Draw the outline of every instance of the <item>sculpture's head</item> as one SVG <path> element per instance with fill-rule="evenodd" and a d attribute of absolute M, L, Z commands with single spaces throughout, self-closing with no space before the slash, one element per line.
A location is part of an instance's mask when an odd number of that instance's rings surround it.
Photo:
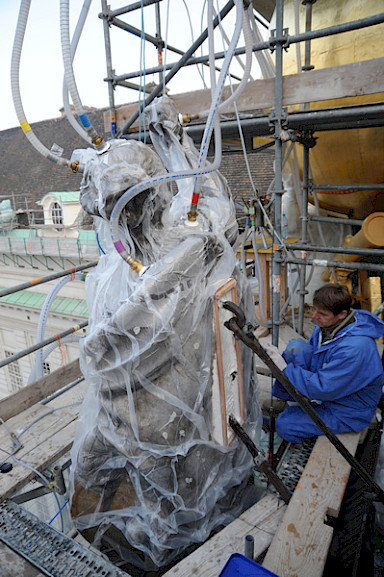
<path fill-rule="evenodd" d="M 80 204 L 87 213 L 109 220 L 116 203 L 125 192 L 134 186 L 166 172 L 164 167 L 158 155 L 148 146 L 134 140 L 116 140 L 110 141 L 108 151 L 100 155 L 95 154 L 87 163 L 80 189 Z M 148 215 L 155 222 L 159 222 L 162 214 L 171 204 L 171 192 L 165 184 L 153 186 L 134 196 L 125 206 L 123 213 L 127 225 L 130 231 L 138 227 Z"/>

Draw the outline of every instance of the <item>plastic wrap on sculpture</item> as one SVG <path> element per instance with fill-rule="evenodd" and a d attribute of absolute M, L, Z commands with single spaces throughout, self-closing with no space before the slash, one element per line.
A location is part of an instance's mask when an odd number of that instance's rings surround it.
<path fill-rule="evenodd" d="M 252 469 L 252 460 L 247 450 L 236 440 L 228 447 L 221 445 L 213 436 L 214 405 L 212 392 L 215 357 L 215 337 L 212 318 L 214 292 L 231 276 L 236 278 L 239 303 L 251 321 L 253 317 L 253 302 L 246 279 L 236 271 L 235 262 L 237 230 L 233 206 L 225 180 L 218 172 L 203 176 L 199 209 L 200 226 L 192 229 L 185 226 L 184 218 L 194 178 L 178 180 L 178 192 L 173 198 L 170 188 L 164 181 L 138 195 L 126 205 L 121 216 L 120 237 L 133 256 L 149 267 L 142 276 L 137 276 L 113 248 L 105 228 L 115 202 L 129 187 L 148 178 L 193 166 L 197 153 L 192 142 L 178 124 L 176 112 L 168 99 L 162 99 L 151 109 L 151 139 L 159 154 L 139 142 L 114 140 L 106 154 L 91 157 L 83 178 L 81 200 L 83 208 L 95 216 L 105 252 L 96 268 L 86 277 L 87 295 L 90 316 L 89 335 L 82 341 L 81 367 L 89 386 L 79 419 L 71 459 L 72 516 L 79 531 L 98 547 L 112 546 L 123 559 L 135 566 L 146 570 L 169 564 L 185 547 L 205 540 L 215 528 L 228 523 L 247 506 L 247 497 L 254 498 L 248 482 Z M 251 350 L 242 348 L 247 433 L 257 442 L 261 424 Z"/>

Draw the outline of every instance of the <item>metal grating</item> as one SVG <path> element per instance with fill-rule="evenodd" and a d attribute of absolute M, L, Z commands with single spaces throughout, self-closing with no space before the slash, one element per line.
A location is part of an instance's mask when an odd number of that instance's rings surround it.
<path fill-rule="evenodd" d="M 51 577 L 128 577 L 127 573 L 117 568 L 102 556 L 94 551 L 80 544 L 41 521 L 34 515 L 12 502 L 8 501 L 0 503 L 0 540 L 36 567 L 44 574 Z"/>
<path fill-rule="evenodd" d="M 312 451 L 312 450 L 317 439 L 317 437 L 313 437 L 296 444 L 289 444 L 286 451 L 280 461 L 277 467 L 277 473 L 279 477 L 284 483 L 287 488 L 292 492 L 294 491 Z"/>

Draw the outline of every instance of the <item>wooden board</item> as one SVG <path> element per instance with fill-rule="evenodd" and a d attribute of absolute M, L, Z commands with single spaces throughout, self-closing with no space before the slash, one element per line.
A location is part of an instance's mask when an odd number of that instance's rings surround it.
<path fill-rule="evenodd" d="M 5 421 L 20 413 L 34 404 L 46 398 L 54 393 L 82 376 L 79 365 L 78 359 L 55 371 L 49 375 L 25 387 L 0 401 L 0 417 Z"/>
<path fill-rule="evenodd" d="M 327 514 L 337 516 L 339 512 L 350 471 L 350 466 L 325 436 L 320 436 L 317 441 L 285 513 L 284 517 L 264 559 L 263 566 L 281 577 L 322 577 L 324 567 L 333 533 L 333 529 L 323 523 Z M 346 433 L 337 436 L 353 455 L 359 443 L 360 433 Z"/>
<path fill-rule="evenodd" d="M 166 573 L 163 577 L 201 577 L 217 577 L 232 553 L 244 553 L 245 537 L 251 534 L 254 538 L 255 558 L 265 551 L 269 545 L 286 510 L 286 505 L 274 495 L 269 494 L 263 498 L 239 517 Z"/>
<path fill-rule="evenodd" d="M 384 93 L 384 57 L 335 67 L 313 70 L 283 77 L 283 106 L 330 100 L 374 94 Z M 243 112 L 274 107 L 275 89 L 275 78 L 252 81 L 248 82 L 243 92 L 236 101 L 238 110 Z M 210 90 L 200 90 L 182 94 L 170 95 L 178 111 L 184 114 L 188 113 L 192 115 L 209 109 L 211 98 Z M 116 115 L 117 128 L 120 129 L 130 118 L 137 109 L 138 103 L 134 102 L 117 108 Z M 104 115 L 104 127 L 106 132 L 110 132 L 110 116 L 108 110 Z M 224 87 L 222 100 L 227 99 L 231 94 L 230 87 Z M 226 108 L 222 112 L 233 112 L 233 104 Z M 131 128 L 139 126 L 137 120 Z"/>
<path fill-rule="evenodd" d="M 70 390 L 46 405 L 36 404 L 8 420 L 5 425 L 0 426 L 0 461 L 7 461 L 13 464 L 13 469 L 8 473 L 1 475 L 0 492 L 0 501 L 11 495 L 21 487 L 30 479 L 36 476 L 35 472 L 27 467 L 41 472 L 49 467 L 70 450 L 73 442 L 77 417 L 80 409 L 80 405 L 66 407 L 73 404 L 74 390 Z M 18 436 L 28 425 L 32 426 L 22 434 L 19 439 L 23 446 L 15 454 L 16 459 L 27 465 L 28 467 L 18 463 L 8 454 L 12 452 L 12 441 L 10 433 Z M 85 392 L 87 384 L 84 380 L 76 386 L 76 396 L 80 391 Z M 53 412 L 52 408 L 67 407 Z"/>

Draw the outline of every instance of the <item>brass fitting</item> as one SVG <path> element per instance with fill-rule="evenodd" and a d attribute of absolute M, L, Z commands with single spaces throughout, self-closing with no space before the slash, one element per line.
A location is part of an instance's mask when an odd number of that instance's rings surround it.
<path fill-rule="evenodd" d="M 186 114 L 182 114 L 182 122 L 185 123 L 190 123 L 192 119 L 197 119 L 199 118 L 199 114 L 197 113 L 192 115 L 189 113 L 184 113 Z"/>
<path fill-rule="evenodd" d="M 140 260 L 129 257 L 127 260 L 130 265 L 131 270 L 132 270 L 135 272 L 140 273 L 145 267 L 141 262 Z"/>
<path fill-rule="evenodd" d="M 190 210 L 187 214 L 188 220 L 191 222 L 195 222 L 197 220 L 198 214 L 197 210 Z"/>
<path fill-rule="evenodd" d="M 73 173 L 77 173 L 79 170 L 80 166 L 80 162 L 77 160 L 71 163 L 71 169 Z"/>
<path fill-rule="evenodd" d="M 104 141 L 102 137 L 98 135 L 96 135 L 96 136 L 92 138 L 92 144 L 94 144 L 94 146 L 98 148 L 104 144 Z"/>

